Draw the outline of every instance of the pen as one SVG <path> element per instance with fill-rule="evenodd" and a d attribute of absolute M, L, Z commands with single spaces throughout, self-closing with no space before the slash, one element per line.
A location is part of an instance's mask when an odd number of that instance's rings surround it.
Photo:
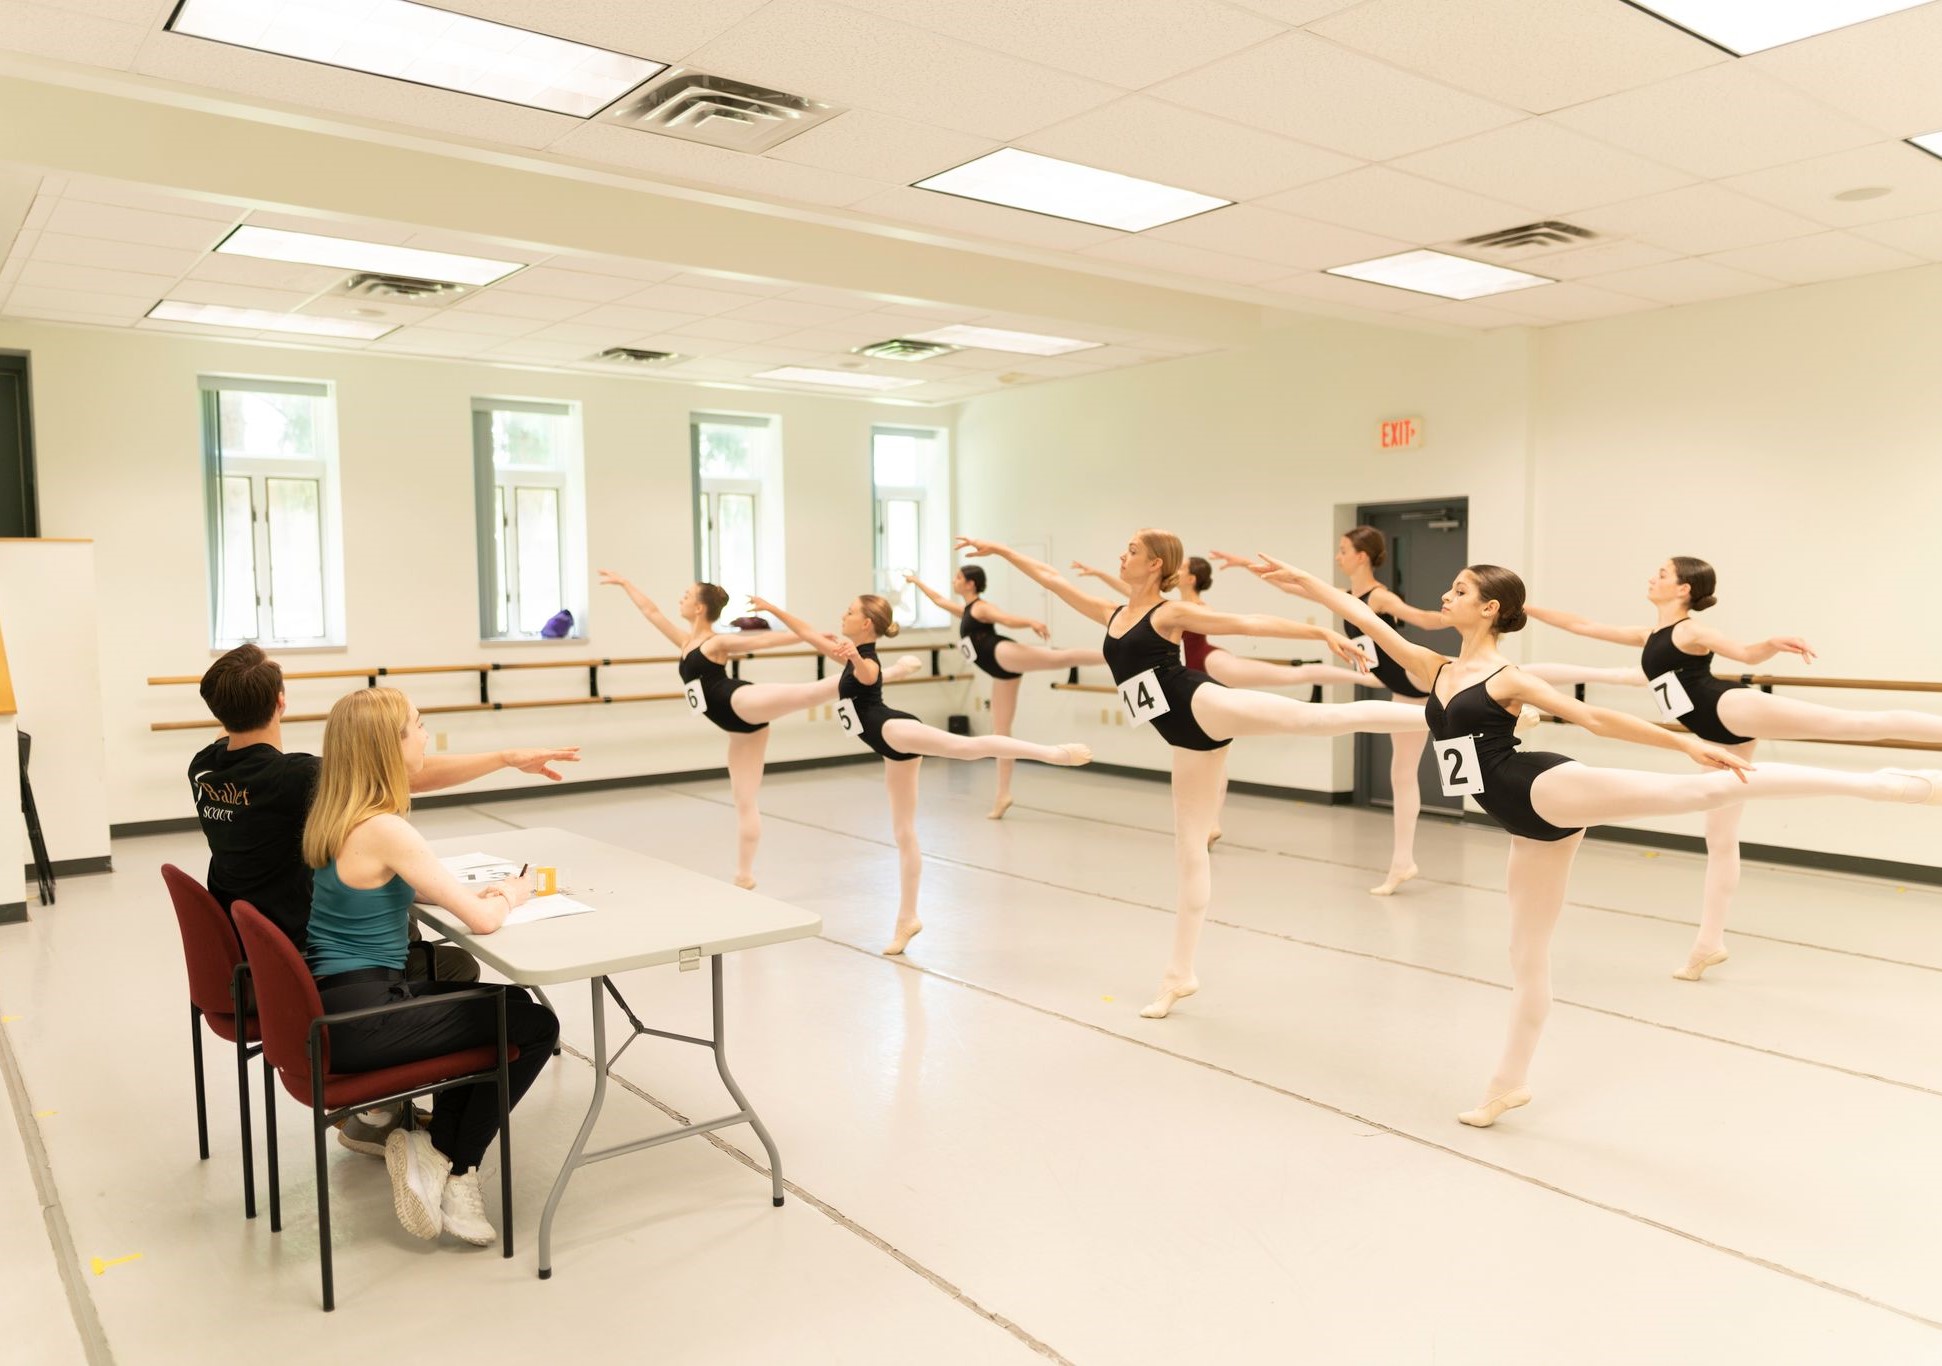
<path fill-rule="evenodd" d="M 523 877 L 527 872 L 529 865 L 523 862 L 521 868 L 516 876 L 520 876 Z"/>

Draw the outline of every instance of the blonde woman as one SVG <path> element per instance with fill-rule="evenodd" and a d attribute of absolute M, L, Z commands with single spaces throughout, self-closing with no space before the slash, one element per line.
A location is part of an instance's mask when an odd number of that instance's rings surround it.
<path fill-rule="evenodd" d="M 773 615 L 811 647 L 845 666 L 838 682 L 844 729 L 885 759 L 885 780 L 892 808 L 893 828 L 900 855 L 900 905 L 891 943 L 884 951 L 888 956 L 900 955 L 922 927 L 916 911 L 922 859 L 916 828 L 919 767 L 924 756 L 966 760 L 989 758 L 1026 759 L 1061 766 L 1089 764 L 1092 754 L 1083 744 L 1039 745 L 1003 736 L 970 737 L 950 734 L 888 707 L 881 696 L 886 671 L 877 660 L 876 641 L 898 634 L 889 601 L 871 593 L 852 600 L 841 619 L 839 635 L 826 634 L 761 598 L 751 599 L 754 609 Z"/>
<path fill-rule="evenodd" d="M 343 1071 L 376 1070 L 497 1041 L 496 1003 L 479 990 L 504 992 L 507 1043 L 520 1051 L 510 1068 L 510 1102 L 516 1105 L 548 1060 L 558 1035 L 557 1018 L 520 988 L 404 980 L 411 903 L 422 900 L 449 910 L 475 934 L 490 934 L 533 893 L 530 877 L 520 877 L 477 888 L 460 883 L 407 820 L 412 776 L 424 765 L 427 734 L 417 709 L 397 689 L 372 688 L 349 694 L 334 704 L 325 726 L 318 784 L 303 833 L 303 857 L 314 872 L 307 954 L 326 1011 L 333 1013 L 465 992 L 465 999 L 334 1025 L 327 1032 L 332 1065 Z M 499 1127 L 497 1085 L 487 1082 L 436 1093 L 430 1130 L 394 1128 L 384 1144 L 396 1212 L 406 1231 L 429 1241 L 445 1231 L 473 1245 L 489 1245 L 497 1236 L 485 1215 L 477 1168 Z"/>

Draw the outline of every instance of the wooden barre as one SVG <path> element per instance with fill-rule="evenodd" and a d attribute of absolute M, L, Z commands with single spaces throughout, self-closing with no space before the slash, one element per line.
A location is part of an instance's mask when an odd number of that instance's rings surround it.
<path fill-rule="evenodd" d="M 1778 686 L 1817 688 L 1838 688 L 1879 691 L 1934 692 L 1942 693 L 1942 682 L 1923 682 L 1867 679 L 1817 678 L 1802 676 L 1755 675 L 1751 674 L 1729 675 L 1714 674 L 1715 678 L 1723 682 L 1740 683 L 1763 688 Z"/>

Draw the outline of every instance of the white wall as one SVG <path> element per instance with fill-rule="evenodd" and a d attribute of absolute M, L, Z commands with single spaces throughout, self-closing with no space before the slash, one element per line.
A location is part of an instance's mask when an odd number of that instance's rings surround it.
<path fill-rule="evenodd" d="M 588 543 L 594 565 L 624 571 L 670 609 L 693 572 L 689 412 L 723 407 L 779 414 L 786 467 L 789 605 L 832 627 L 844 601 L 872 584 L 869 426 L 914 410 L 859 400 L 745 393 L 628 379 L 564 375 L 378 354 L 273 348 L 153 332 L 125 333 L 0 321 L 0 346 L 32 352 L 43 531 L 96 540 L 110 819 L 117 824 L 190 815 L 183 774 L 190 754 L 214 732 L 149 732 L 150 722 L 201 716 L 194 687 L 148 688 L 148 675 L 198 675 L 209 663 L 198 373 L 268 374 L 328 380 L 336 385 L 346 542 L 347 649 L 282 656 L 286 670 L 666 654 L 670 650 L 615 588 L 595 592 L 588 641 L 484 647 L 478 644 L 469 405 L 474 394 L 580 400 L 588 484 Z M 454 752 L 526 743 L 584 744 L 577 780 L 721 766 L 721 734 L 668 702 L 431 717 Z M 832 722 L 795 720 L 777 726 L 771 759 L 854 752 Z M 568 696 L 585 691 L 585 673 L 537 671 L 494 677 L 494 698 Z M 603 670 L 603 692 L 664 691 L 676 686 L 672 667 Z M 409 680 L 420 705 L 475 699 L 473 675 Z M 930 716 L 955 708 L 951 684 L 903 688 L 897 703 Z M 293 713 L 325 711 L 344 684 L 294 681 L 288 688 Z M 750 677 L 808 678 L 814 665 L 805 660 L 756 664 Z M 321 726 L 293 726 L 288 744 L 315 748 Z M 512 774 L 481 786 L 529 784 Z"/>

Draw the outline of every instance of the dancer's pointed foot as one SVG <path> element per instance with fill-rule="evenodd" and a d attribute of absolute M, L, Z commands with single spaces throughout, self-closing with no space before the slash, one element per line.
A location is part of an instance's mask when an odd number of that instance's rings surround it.
<path fill-rule="evenodd" d="M 894 662 L 885 670 L 884 677 L 887 681 L 898 681 L 914 674 L 924 667 L 920 658 L 913 654 L 906 654 Z"/>
<path fill-rule="evenodd" d="M 1709 950 L 1694 948 L 1684 966 L 1670 974 L 1675 979 L 1685 981 L 1699 981 L 1706 970 L 1728 960 L 1730 954 L 1723 948 Z"/>
<path fill-rule="evenodd" d="M 740 889 L 754 891 L 758 885 L 752 875 L 744 874 L 738 874 L 734 879 L 734 885 Z"/>
<path fill-rule="evenodd" d="M 1162 1019 L 1167 1017 L 1175 1004 L 1179 1001 L 1195 994 L 1198 989 L 1197 979 L 1191 977 L 1179 982 L 1164 982 L 1161 990 L 1157 997 L 1139 1012 L 1140 1016 L 1147 1019 Z"/>
<path fill-rule="evenodd" d="M 1487 1100 L 1477 1108 L 1460 1113 L 1457 1117 L 1461 1123 L 1474 1127 L 1485 1128 L 1490 1127 L 1507 1111 L 1522 1107 L 1530 1102 L 1532 1095 L 1528 1086 L 1521 1085 Z"/>
<path fill-rule="evenodd" d="M 901 922 L 896 926 L 892 941 L 883 951 L 885 956 L 897 956 L 904 953 L 909 943 L 923 928 L 922 923 L 914 919 L 908 922 Z"/>
<path fill-rule="evenodd" d="M 1898 795 L 1897 800 L 1919 804 L 1942 805 L 1942 770 L 1890 768 L 1883 771 L 1905 780 L 1903 791 Z"/>
<path fill-rule="evenodd" d="M 1013 804 L 1013 798 L 1007 794 L 997 798 L 992 809 L 988 814 L 987 818 L 993 820 L 999 820 L 1004 817 Z"/>
<path fill-rule="evenodd" d="M 1382 883 L 1368 889 L 1370 895 L 1385 897 L 1392 896 L 1402 884 L 1418 876 L 1418 868 L 1412 864 L 1401 868 L 1392 867 Z"/>
<path fill-rule="evenodd" d="M 1090 748 L 1083 744 L 1072 743 L 1059 745 L 1055 747 L 1064 756 L 1051 762 L 1058 766 L 1083 766 L 1091 763 L 1093 756 Z"/>

